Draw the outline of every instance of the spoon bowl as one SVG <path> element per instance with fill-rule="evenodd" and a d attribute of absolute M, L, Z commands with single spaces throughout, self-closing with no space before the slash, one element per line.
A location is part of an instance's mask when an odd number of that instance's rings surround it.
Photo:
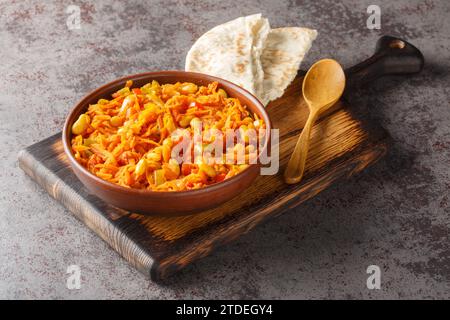
<path fill-rule="evenodd" d="M 302 89 L 304 98 L 307 103 L 310 110 L 316 109 L 320 109 L 321 112 L 325 111 L 327 106 L 330 107 L 341 97 L 345 87 L 345 75 L 343 70 L 339 63 L 332 59 L 324 59 L 317 62 L 312 66 L 304 77 Z"/>
<path fill-rule="evenodd" d="M 288 163 L 288 165 L 284 173 L 284 179 L 286 183 L 291 184 L 298 183 L 303 177 L 308 150 L 310 133 L 315 121 L 319 115 L 337 102 L 343 93 L 345 86 L 345 74 L 342 68 L 338 62 L 332 59 L 324 59 L 315 63 L 308 71 L 304 78 L 302 87 L 303 95 L 305 101 L 309 107 L 310 113 L 307 121 L 298 140 L 293 153 Z"/>

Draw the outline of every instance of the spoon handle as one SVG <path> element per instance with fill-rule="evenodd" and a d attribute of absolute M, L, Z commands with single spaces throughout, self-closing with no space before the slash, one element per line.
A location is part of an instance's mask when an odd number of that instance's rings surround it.
<path fill-rule="evenodd" d="M 318 112 L 314 111 L 310 113 L 306 123 L 298 139 L 295 147 L 284 173 L 284 179 L 287 184 L 296 184 L 302 179 L 305 168 L 305 165 L 309 148 L 311 130 L 314 124 L 318 114 Z"/>
<path fill-rule="evenodd" d="M 404 75 L 418 73 L 423 69 L 424 63 L 424 57 L 420 50 L 408 42 L 400 38 L 389 36 L 382 36 L 377 42 L 375 53 L 368 59 L 345 71 L 347 80 L 346 92 L 347 91 L 363 85 L 385 75 Z"/>

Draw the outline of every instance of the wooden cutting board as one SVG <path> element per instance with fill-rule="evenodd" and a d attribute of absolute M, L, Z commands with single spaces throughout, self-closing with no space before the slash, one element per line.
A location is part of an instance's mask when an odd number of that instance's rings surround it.
<path fill-rule="evenodd" d="M 60 133 L 22 150 L 19 156 L 19 165 L 27 174 L 39 184 L 135 267 L 156 281 L 163 279 L 194 261 L 209 254 L 217 247 L 233 240 L 247 232 L 266 219 L 277 215 L 287 209 L 295 207 L 343 178 L 348 178 L 374 163 L 386 153 L 388 136 L 383 129 L 356 116 L 354 111 L 345 102 L 341 101 L 319 119 L 313 129 L 305 176 L 299 185 L 287 185 L 283 182 L 282 173 L 308 115 L 308 110 L 301 96 L 302 76 L 298 76 L 282 97 L 268 106 L 268 112 L 275 128 L 280 128 L 280 172 L 276 175 L 258 177 L 253 185 L 236 198 L 216 208 L 190 216 L 170 217 L 149 217 L 129 212 L 110 206 L 88 192 L 74 174 L 64 153 Z"/>

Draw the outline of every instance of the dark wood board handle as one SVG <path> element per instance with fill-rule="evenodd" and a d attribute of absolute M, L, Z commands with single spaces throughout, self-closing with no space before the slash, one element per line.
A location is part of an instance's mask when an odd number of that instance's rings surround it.
<path fill-rule="evenodd" d="M 382 36 L 377 42 L 374 55 L 362 62 L 350 68 L 345 71 L 347 79 L 346 91 L 357 88 L 363 85 L 373 81 L 380 77 L 388 75 L 406 75 L 418 73 L 423 69 L 424 63 L 424 57 L 420 50 L 408 42 L 402 39 L 390 36 Z"/>

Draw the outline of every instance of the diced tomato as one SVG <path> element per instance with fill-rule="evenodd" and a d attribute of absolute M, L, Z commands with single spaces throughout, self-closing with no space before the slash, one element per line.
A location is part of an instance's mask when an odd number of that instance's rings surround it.
<path fill-rule="evenodd" d="M 192 164 L 183 163 L 181 167 L 181 171 L 184 176 L 186 176 L 190 174 L 193 167 Z"/>
<path fill-rule="evenodd" d="M 225 180 L 226 174 L 224 173 L 220 173 L 222 174 L 218 174 L 215 178 L 216 183 L 217 182 L 221 182 L 221 181 Z"/>
<path fill-rule="evenodd" d="M 185 113 L 186 111 L 189 107 L 188 101 L 185 100 L 179 107 L 181 113 Z"/>
<path fill-rule="evenodd" d="M 141 89 L 139 88 L 136 88 L 132 89 L 132 92 L 136 94 L 137 95 L 142 95 Z"/>
<path fill-rule="evenodd" d="M 191 182 L 187 182 L 186 185 L 187 188 L 189 189 L 193 188 L 194 184 Z"/>
<path fill-rule="evenodd" d="M 208 181 L 208 177 L 205 172 L 201 171 L 199 172 L 198 172 L 200 176 L 201 180 L 202 183 L 207 184 Z"/>

